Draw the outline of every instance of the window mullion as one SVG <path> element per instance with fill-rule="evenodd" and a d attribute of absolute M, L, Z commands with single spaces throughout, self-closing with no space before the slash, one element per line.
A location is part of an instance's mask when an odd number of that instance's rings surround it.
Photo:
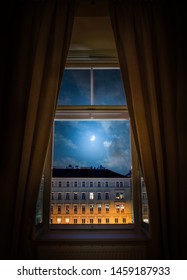
<path fill-rule="evenodd" d="M 93 71 L 93 67 L 91 67 L 90 72 L 90 87 L 91 101 L 91 105 L 94 105 L 94 82 Z"/>

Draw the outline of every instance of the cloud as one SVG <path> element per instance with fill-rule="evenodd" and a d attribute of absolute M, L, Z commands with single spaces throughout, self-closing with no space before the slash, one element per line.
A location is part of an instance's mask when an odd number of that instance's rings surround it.
<path fill-rule="evenodd" d="M 104 141 L 103 144 L 105 148 L 109 148 L 112 144 L 112 141 Z"/>
<path fill-rule="evenodd" d="M 64 137 L 64 136 L 57 133 L 56 135 L 55 133 L 55 138 L 54 138 L 56 142 L 60 142 L 60 144 L 62 144 L 73 149 L 77 149 L 78 148 L 76 144 L 74 144 L 72 140 Z"/>

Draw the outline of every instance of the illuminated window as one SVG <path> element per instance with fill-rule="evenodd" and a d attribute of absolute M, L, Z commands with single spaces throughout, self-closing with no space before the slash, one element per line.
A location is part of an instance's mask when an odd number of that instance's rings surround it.
<path fill-rule="evenodd" d="M 67 205 L 65 207 L 66 214 L 69 214 L 70 212 L 70 207 L 71 206 Z"/>
<path fill-rule="evenodd" d="M 99 214 L 101 214 L 101 204 L 99 204 L 97 205 L 98 213 Z"/>
<path fill-rule="evenodd" d="M 116 199 L 119 200 L 123 200 L 124 198 L 124 193 L 116 193 Z"/>
<path fill-rule="evenodd" d="M 120 206 L 118 205 L 116 205 L 116 213 L 120 213 Z"/>
<path fill-rule="evenodd" d="M 62 220 L 61 218 L 57 218 L 57 224 L 61 224 Z"/>
<path fill-rule="evenodd" d="M 70 223 L 70 219 L 69 218 L 65 218 L 65 223 L 68 224 Z"/>
<path fill-rule="evenodd" d="M 105 207 L 106 213 L 109 213 L 109 204 L 106 204 Z"/>
<path fill-rule="evenodd" d="M 90 193 L 89 194 L 89 199 L 92 200 L 94 199 L 94 193 L 92 192 Z"/>

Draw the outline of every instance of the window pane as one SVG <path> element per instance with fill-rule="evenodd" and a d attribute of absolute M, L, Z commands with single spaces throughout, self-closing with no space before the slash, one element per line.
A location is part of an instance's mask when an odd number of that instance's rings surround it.
<path fill-rule="evenodd" d="M 75 214 L 76 214 L 77 224 L 83 224 L 98 223 L 98 213 L 102 223 L 116 223 L 115 218 L 118 218 L 118 223 L 123 223 L 123 216 L 125 215 L 127 224 L 133 222 L 131 178 L 131 165 L 130 132 L 130 125 L 128 120 L 122 120 L 118 121 L 114 120 L 106 121 L 95 120 L 87 121 L 65 121 L 57 120 L 54 124 L 53 159 L 52 165 L 53 169 L 52 176 L 52 182 L 57 180 L 62 182 L 62 186 L 59 192 L 59 188 L 52 188 L 53 196 L 58 198 L 58 192 L 61 193 L 61 211 L 59 215 L 55 211 L 51 212 L 51 218 L 54 224 L 58 222 L 58 218 L 62 218 L 61 223 L 67 223 L 65 218 L 69 218 L 69 224 L 75 224 Z M 117 192 L 116 185 L 120 181 L 120 188 Z M 67 193 L 66 183 L 69 182 L 69 188 Z M 76 200 L 76 212 L 74 206 L 75 198 Z M 69 204 L 64 206 L 68 199 Z M 96 207 L 92 208 L 90 202 Z M 81 216 L 85 214 L 85 219 Z M 75 188 L 75 181 L 77 186 Z M 106 212 L 108 217 L 106 218 Z"/>
<path fill-rule="evenodd" d="M 149 223 L 149 211 L 148 202 L 147 191 L 145 183 L 143 177 L 141 177 L 141 195 L 142 211 L 142 221 L 146 223 Z"/>
<path fill-rule="evenodd" d="M 90 70 L 88 69 L 65 69 L 61 86 L 58 99 L 58 105 L 89 105 L 91 104 L 90 97 Z"/>
<path fill-rule="evenodd" d="M 43 222 L 43 202 L 44 186 L 44 174 L 43 172 L 41 180 L 40 185 L 37 201 L 36 208 L 36 224 L 39 224 Z"/>
<path fill-rule="evenodd" d="M 112 121 L 55 121 L 54 128 L 54 138 L 53 161 L 53 167 L 58 168 L 77 167 L 92 167 L 94 168 L 103 167 L 124 175 L 128 174 L 132 164 L 131 161 L 130 136 L 130 125 L 128 120 Z M 81 185 L 85 184 L 84 180 Z"/>
<path fill-rule="evenodd" d="M 126 105 L 126 101 L 125 94 L 121 77 L 120 70 L 121 69 L 94 69 L 93 71 L 94 83 L 94 105 Z"/>

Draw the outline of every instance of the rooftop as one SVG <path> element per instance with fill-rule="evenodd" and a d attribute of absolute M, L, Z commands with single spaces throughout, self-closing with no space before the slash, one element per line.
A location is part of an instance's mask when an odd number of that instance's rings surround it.
<path fill-rule="evenodd" d="M 66 168 L 62 169 L 58 168 L 53 168 L 52 173 L 52 177 L 55 178 L 61 178 L 65 177 L 72 178 L 127 178 L 131 177 L 130 171 L 128 174 L 124 175 L 117 173 L 108 169 L 104 169 L 88 168 L 83 168 L 77 169 L 71 168 L 73 169 Z"/>

